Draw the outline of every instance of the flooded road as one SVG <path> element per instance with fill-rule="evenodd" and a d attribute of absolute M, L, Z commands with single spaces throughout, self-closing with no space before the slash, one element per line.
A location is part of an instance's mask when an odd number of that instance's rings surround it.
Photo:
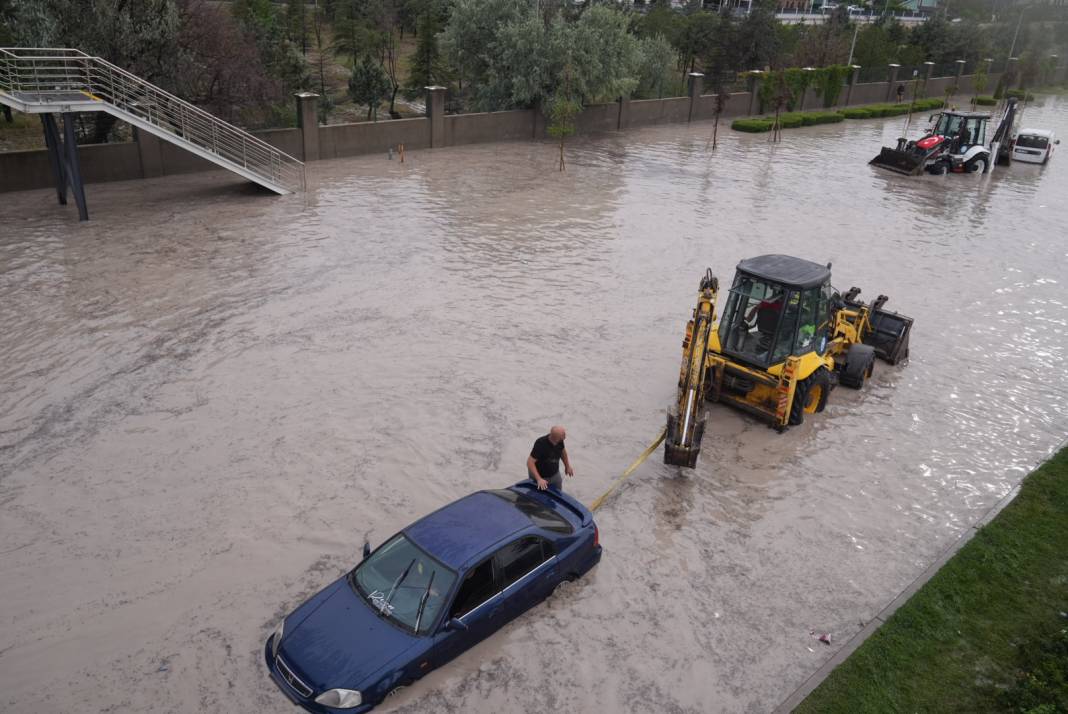
<path fill-rule="evenodd" d="M 380 709 L 398 712 L 770 712 L 1062 440 L 1068 429 L 1068 201 L 1068 148 L 1044 167 L 1017 165 L 989 176 L 898 177 L 865 165 L 902 127 L 898 118 L 786 131 L 781 145 L 727 131 L 716 154 L 705 149 L 712 125 L 670 126 L 573 141 L 561 176 L 552 144 L 501 144 L 409 153 L 405 164 L 379 156 L 313 164 L 308 195 L 272 199 L 219 172 L 89 187 L 90 223 L 82 225 L 45 190 L 0 197 L 0 710 L 64 712 L 294 712 L 266 675 L 261 646 L 281 616 L 356 562 L 365 536 L 376 545 L 409 522 L 464 493 L 520 480 L 531 443 L 553 423 L 565 423 L 576 477 L 565 486 L 587 504 L 597 497 L 660 431 L 676 385 L 682 334 L 707 265 L 728 285 L 738 260 L 772 251 L 832 262 L 836 287 L 891 296 L 887 307 L 915 317 L 909 364 L 878 365 L 868 390 L 835 390 L 826 411 L 782 435 L 724 406 L 711 407 L 700 463 L 694 472 L 663 466 L 658 451 L 597 514 L 606 555 L 596 570 Z M 1028 108 L 1024 123 L 1068 133 L 1068 98 Z M 831 647 L 809 635 L 831 632 Z"/>

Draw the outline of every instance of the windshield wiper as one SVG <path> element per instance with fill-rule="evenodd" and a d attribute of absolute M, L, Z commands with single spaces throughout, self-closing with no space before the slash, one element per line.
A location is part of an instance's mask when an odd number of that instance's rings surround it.
<path fill-rule="evenodd" d="M 417 559 L 413 558 L 409 564 L 398 578 L 393 584 L 390 591 L 380 606 L 380 613 L 385 614 L 385 610 L 389 607 L 391 600 L 397 589 L 403 582 L 405 580 Z"/>
<path fill-rule="evenodd" d="M 432 583 L 436 574 L 436 570 L 431 572 L 432 573 L 429 579 L 427 587 L 420 600 L 417 616 L 414 629 L 415 633 L 418 634 L 422 615 L 431 590 Z"/>

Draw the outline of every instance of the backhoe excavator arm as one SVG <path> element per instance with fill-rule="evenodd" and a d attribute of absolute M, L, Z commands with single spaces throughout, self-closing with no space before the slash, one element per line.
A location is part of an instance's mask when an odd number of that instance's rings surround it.
<path fill-rule="evenodd" d="M 668 415 L 664 459 L 665 464 L 694 467 L 700 452 L 700 445 L 704 430 L 703 403 L 706 388 L 707 360 L 708 347 L 715 316 L 715 309 L 718 290 L 718 281 L 709 268 L 700 284 L 697 304 L 692 319 L 688 324 L 683 346 L 683 359 L 680 375 L 677 403 Z"/>

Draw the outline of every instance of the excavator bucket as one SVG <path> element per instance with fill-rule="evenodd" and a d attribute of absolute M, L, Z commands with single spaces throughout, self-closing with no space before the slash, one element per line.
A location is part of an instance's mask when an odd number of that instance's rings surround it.
<path fill-rule="evenodd" d="M 667 431 L 665 440 L 664 463 L 670 465 L 695 468 L 700 452 L 700 446 L 704 431 L 705 423 L 703 419 L 697 422 L 694 428 L 693 438 L 690 444 L 685 446 L 680 444 L 679 426 L 677 417 L 669 413 L 667 420 Z"/>
<path fill-rule="evenodd" d="M 914 152 L 883 147 L 879 155 L 872 159 L 868 164 L 905 175 L 918 175 L 922 173 L 927 158 L 923 155 L 918 155 Z"/>
<path fill-rule="evenodd" d="M 914 319 L 883 308 L 888 299 L 887 295 L 879 295 L 868 307 L 870 328 L 862 336 L 862 341 L 874 348 L 877 356 L 892 365 L 896 364 L 908 357 L 910 335 Z M 861 290 L 854 286 L 843 296 L 845 304 L 854 309 L 865 307 L 865 303 L 858 298 Z"/>
<path fill-rule="evenodd" d="M 909 352 L 909 340 L 913 319 L 894 312 L 876 309 L 871 312 L 870 321 L 872 332 L 864 338 L 863 342 L 874 347 L 877 356 L 892 365 L 896 364 L 907 357 Z"/>

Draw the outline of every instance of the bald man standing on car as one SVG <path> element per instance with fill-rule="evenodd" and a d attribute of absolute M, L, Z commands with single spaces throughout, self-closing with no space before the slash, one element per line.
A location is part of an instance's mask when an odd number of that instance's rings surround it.
<path fill-rule="evenodd" d="M 574 475 L 565 446 L 566 431 L 564 426 L 552 426 L 548 434 L 540 437 L 535 441 L 531 452 L 527 460 L 528 475 L 537 485 L 539 490 L 551 489 L 562 493 L 563 478 L 559 471 L 559 461 L 563 459 L 566 475 L 572 478 Z"/>

